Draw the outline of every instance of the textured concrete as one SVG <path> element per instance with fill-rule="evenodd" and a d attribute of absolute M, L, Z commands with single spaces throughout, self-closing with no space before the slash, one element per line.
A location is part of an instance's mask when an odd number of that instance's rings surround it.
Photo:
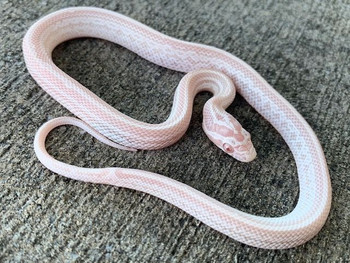
<path fill-rule="evenodd" d="M 140 1 L 11 1 L 1 0 L 0 5 L 1 35 L 0 84 L 1 89 L 0 180 L 0 262 L 88 262 L 103 261 L 136 262 L 349 262 L 349 211 L 349 151 L 349 100 L 350 7 L 348 1 Z M 165 33 L 178 38 L 212 45 L 234 53 L 251 65 L 288 100 L 292 103 L 311 125 L 324 148 L 331 175 L 334 197 L 330 216 L 321 232 L 307 244 L 294 249 L 272 251 L 253 248 L 234 241 L 206 226 L 168 203 L 143 193 L 109 186 L 87 184 L 67 179 L 52 173 L 42 166 L 34 155 L 32 143 L 36 129 L 47 119 L 70 114 L 42 90 L 29 75 L 24 64 L 21 48 L 21 41 L 28 27 L 40 17 L 66 6 L 95 5 L 121 12 Z M 259 157 L 253 163 L 243 164 L 231 159 L 211 144 L 201 129 L 201 109 L 210 94 L 201 94 L 196 98 L 191 126 L 186 134 L 176 145 L 160 151 L 141 151 L 135 154 L 116 150 L 102 144 L 73 127 L 61 127 L 52 132 L 47 143 L 50 153 L 60 160 L 85 167 L 121 166 L 138 168 L 160 173 L 185 183 L 229 205 L 258 215 L 281 216 L 292 210 L 298 198 L 298 187 L 295 163 L 288 147 L 272 127 L 239 96 L 228 110 L 251 132 Z M 53 57 L 58 66 L 116 108 L 137 119 L 153 123 L 164 121 L 169 114 L 174 90 L 182 75 L 147 62 L 122 47 L 102 40 L 82 39 L 66 42 L 55 49 Z"/>

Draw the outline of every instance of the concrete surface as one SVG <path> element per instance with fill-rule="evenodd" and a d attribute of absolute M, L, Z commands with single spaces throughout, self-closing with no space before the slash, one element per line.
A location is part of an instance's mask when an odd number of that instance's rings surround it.
<path fill-rule="evenodd" d="M 348 1 L 141 1 L 28 1 L 12 1 L 2 0 L 0 4 L 1 34 L 0 84 L 1 89 L 0 200 L 1 215 L 0 232 L 0 262 L 7 262 L 223 262 L 350 262 L 349 250 L 349 167 L 349 100 L 350 7 Z M 71 114 L 45 93 L 28 74 L 22 57 L 21 42 L 27 28 L 39 18 L 63 7 L 80 5 L 104 7 L 125 14 L 162 32 L 181 39 L 212 45 L 233 53 L 251 65 L 289 101 L 293 104 L 311 125 L 323 145 L 330 171 L 334 197 L 330 217 L 320 234 L 304 245 L 293 249 L 271 251 L 249 247 L 224 236 L 164 201 L 140 192 L 108 186 L 81 183 L 53 174 L 40 164 L 35 156 L 32 144 L 35 132 L 41 124 L 50 118 Z M 292 210 L 298 198 L 298 187 L 295 163 L 288 147 L 272 127 L 239 96 L 228 110 L 251 132 L 258 154 L 258 159 L 250 164 L 243 164 L 231 159 L 210 143 L 201 129 L 201 110 L 210 94 L 201 94 L 196 98 L 191 126 L 186 134 L 176 145 L 160 151 L 141 151 L 136 154 L 115 150 L 98 142 L 74 127 L 60 127 L 50 134 L 47 144 L 50 153 L 60 160 L 77 165 L 88 167 L 120 166 L 138 168 L 160 173 L 185 183 L 229 205 L 254 214 L 268 216 L 281 216 Z M 136 119 L 153 123 L 164 121 L 169 114 L 175 87 L 183 75 L 157 66 L 140 58 L 122 47 L 105 41 L 93 39 L 80 39 L 64 43 L 55 49 L 53 57 L 57 65 L 116 108 Z"/>

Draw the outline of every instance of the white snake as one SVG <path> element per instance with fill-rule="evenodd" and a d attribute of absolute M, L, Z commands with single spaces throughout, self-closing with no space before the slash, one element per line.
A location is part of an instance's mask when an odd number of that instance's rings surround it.
<path fill-rule="evenodd" d="M 23 50 L 26 64 L 30 73 L 39 85 L 55 99 L 81 119 L 62 117 L 47 122 L 37 132 L 34 143 L 35 151 L 40 161 L 53 172 L 81 181 L 114 185 L 142 191 L 158 197 L 178 207 L 218 231 L 236 240 L 252 246 L 271 249 L 288 248 L 302 244 L 316 235 L 324 224 L 329 213 L 331 201 L 331 188 L 327 165 L 322 149 L 317 138 L 311 128 L 298 112 L 255 71 L 243 61 L 228 53 L 214 47 L 182 41 L 162 34 L 134 20 L 117 13 L 103 9 L 87 7 L 79 7 L 60 10 L 42 18 L 29 29 L 23 41 Z M 159 149 L 175 143 L 186 131 L 190 120 L 193 100 L 196 93 L 204 90 L 213 92 L 214 97 L 205 104 L 203 116 L 203 128 L 210 139 L 220 148 L 237 159 L 243 161 L 251 161 L 256 154 L 249 135 L 232 116 L 225 111 L 235 96 L 234 84 L 242 96 L 265 118 L 273 125 L 282 136 L 292 151 L 297 165 L 300 192 L 297 205 L 290 214 L 276 218 L 261 217 L 242 212 L 226 205 L 184 184 L 161 175 L 141 170 L 121 168 L 107 168 L 95 169 L 76 167 L 56 160 L 48 154 L 45 148 L 45 138 L 51 130 L 60 125 L 72 124 L 83 128 L 102 141 L 114 147 L 130 150 L 139 149 Z M 149 124 L 137 121 L 119 112 L 59 69 L 53 62 L 51 56 L 52 50 L 59 44 L 67 40 L 82 37 L 91 37 L 105 39 L 123 46 L 154 63 L 167 68 L 187 73 L 181 81 L 175 94 L 173 107 L 169 118 L 162 124 Z"/>

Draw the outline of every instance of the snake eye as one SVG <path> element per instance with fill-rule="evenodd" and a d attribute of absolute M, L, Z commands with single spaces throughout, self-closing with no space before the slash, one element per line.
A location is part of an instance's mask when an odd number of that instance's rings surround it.
<path fill-rule="evenodd" d="M 233 153 L 234 150 L 232 146 L 227 143 L 224 143 L 223 146 L 224 151 L 228 153 Z"/>

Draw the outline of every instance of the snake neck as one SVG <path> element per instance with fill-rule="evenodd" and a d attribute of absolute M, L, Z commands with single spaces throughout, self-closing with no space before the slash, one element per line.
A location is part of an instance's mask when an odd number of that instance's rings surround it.
<path fill-rule="evenodd" d="M 205 104 L 204 109 L 209 112 L 210 111 L 222 112 L 233 102 L 235 95 L 235 88 L 230 78 L 221 72 L 209 69 L 203 69 L 199 70 L 195 70 L 190 72 L 183 77 L 178 86 L 175 93 L 171 112 L 168 118 L 163 124 L 176 123 L 176 125 L 183 120 L 189 121 L 189 117 L 192 115 L 193 102 L 196 95 L 201 92 L 209 92 L 213 94 L 213 97 Z"/>

